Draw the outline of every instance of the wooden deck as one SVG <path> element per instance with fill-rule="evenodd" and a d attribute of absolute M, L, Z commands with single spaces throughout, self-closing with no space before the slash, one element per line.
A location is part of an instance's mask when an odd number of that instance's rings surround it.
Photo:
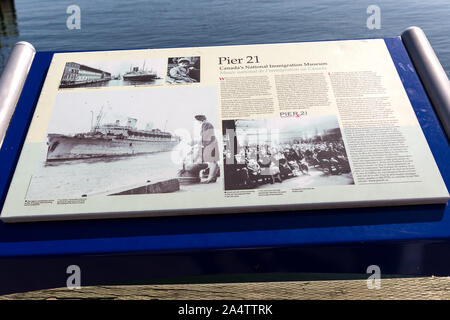
<path fill-rule="evenodd" d="M 59 288 L 0 296 L 0 300 L 23 299 L 41 300 L 76 299 L 116 299 L 120 300 L 143 299 L 175 300 L 180 299 L 243 299 L 247 300 L 256 299 L 293 299 L 297 300 L 312 299 L 335 299 L 344 300 L 367 299 L 373 300 L 382 299 L 396 300 L 425 299 L 450 299 L 450 277 L 421 277 L 417 278 L 399 278 L 381 279 L 381 289 L 368 289 L 366 279 L 348 280 L 287 281 L 255 282 L 223 283 L 177 284 L 129 285 L 83 287 L 77 290 L 70 290 L 66 288 Z"/>

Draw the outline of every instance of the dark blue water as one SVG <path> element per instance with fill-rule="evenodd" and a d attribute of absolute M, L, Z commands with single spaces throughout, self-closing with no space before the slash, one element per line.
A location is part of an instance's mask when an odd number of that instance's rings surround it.
<path fill-rule="evenodd" d="M 286 42 L 298 41 L 397 36 L 408 26 L 415 25 L 423 28 L 448 74 L 450 74 L 450 0 L 444 0 L 351 1 L 333 0 L 304 1 L 298 0 L 277 1 L 257 0 L 234 0 L 230 1 L 208 0 L 182 1 L 150 0 L 105 1 L 83 0 L 15 0 L 15 22 L 2 21 L 0 44 L 0 54 L 3 60 L 7 55 L 12 44 L 19 40 L 29 41 L 39 50 L 84 50 L 138 48 L 151 48 Z M 67 15 L 66 10 L 70 4 L 77 4 L 81 9 L 81 30 L 69 30 L 66 26 Z M 381 9 L 381 30 L 370 30 L 366 27 L 367 7 L 372 4 L 377 4 Z"/>

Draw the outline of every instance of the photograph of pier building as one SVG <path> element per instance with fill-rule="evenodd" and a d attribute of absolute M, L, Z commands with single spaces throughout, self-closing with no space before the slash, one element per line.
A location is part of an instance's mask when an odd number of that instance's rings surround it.
<path fill-rule="evenodd" d="M 79 86 L 95 83 L 108 81 L 111 80 L 111 73 L 98 69 L 94 68 L 81 64 L 73 62 L 68 62 L 65 67 L 63 75 L 61 80 L 60 87 L 61 88 Z"/>

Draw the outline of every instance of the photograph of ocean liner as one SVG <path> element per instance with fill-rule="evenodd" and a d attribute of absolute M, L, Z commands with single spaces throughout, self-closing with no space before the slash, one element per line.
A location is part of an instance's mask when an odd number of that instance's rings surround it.
<path fill-rule="evenodd" d="M 336 116 L 332 115 L 312 116 L 281 118 L 234 120 L 224 120 L 222 124 L 224 144 L 223 160 L 224 164 L 224 181 L 226 190 L 276 188 L 290 189 L 331 185 L 343 185 L 354 184 L 351 168 L 342 136 Z"/>
<path fill-rule="evenodd" d="M 95 196 L 165 193 L 187 191 L 204 191 L 216 188 L 221 190 L 219 158 L 220 149 L 217 130 L 218 124 L 217 89 L 213 87 L 197 87 L 155 88 L 151 87 L 131 90 L 77 91 L 66 91 L 58 93 L 47 130 L 46 141 L 42 143 L 41 157 L 29 185 L 26 199 L 68 199 Z"/>
<path fill-rule="evenodd" d="M 164 59 L 136 59 L 134 60 L 120 60 L 106 61 L 84 62 L 67 62 L 64 69 L 59 88 L 96 87 L 126 86 L 133 85 L 151 85 L 162 84 L 165 71 L 165 66 Z"/>
<path fill-rule="evenodd" d="M 136 125 L 139 119 L 128 117 L 125 123 L 121 123 L 121 119 L 110 123 L 101 123 L 105 114 L 102 108 L 95 119 L 95 123 L 89 132 L 77 133 L 73 135 L 69 135 L 50 133 L 48 135 L 48 149 L 46 161 L 70 160 L 117 156 L 135 155 L 155 152 L 170 151 L 179 143 L 179 138 L 168 132 L 161 131 L 161 129 L 151 128 L 149 123 L 145 129 L 139 130 Z"/>
<path fill-rule="evenodd" d="M 169 84 L 177 84 L 196 83 L 200 82 L 200 57 L 172 57 L 168 59 L 168 63 L 166 81 Z"/>

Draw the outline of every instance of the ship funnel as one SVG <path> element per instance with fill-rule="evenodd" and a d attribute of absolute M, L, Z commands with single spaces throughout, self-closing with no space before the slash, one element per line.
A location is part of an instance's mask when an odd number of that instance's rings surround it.
<path fill-rule="evenodd" d="M 153 129 L 153 123 L 149 122 L 151 123 L 147 123 L 146 126 L 145 130 L 150 131 Z"/>
<path fill-rule="evenodd" d="M 133 118 L 128 118 L 127 122 L 127 126 L 134 128 L 136 127 L 137 119 Z"/>

